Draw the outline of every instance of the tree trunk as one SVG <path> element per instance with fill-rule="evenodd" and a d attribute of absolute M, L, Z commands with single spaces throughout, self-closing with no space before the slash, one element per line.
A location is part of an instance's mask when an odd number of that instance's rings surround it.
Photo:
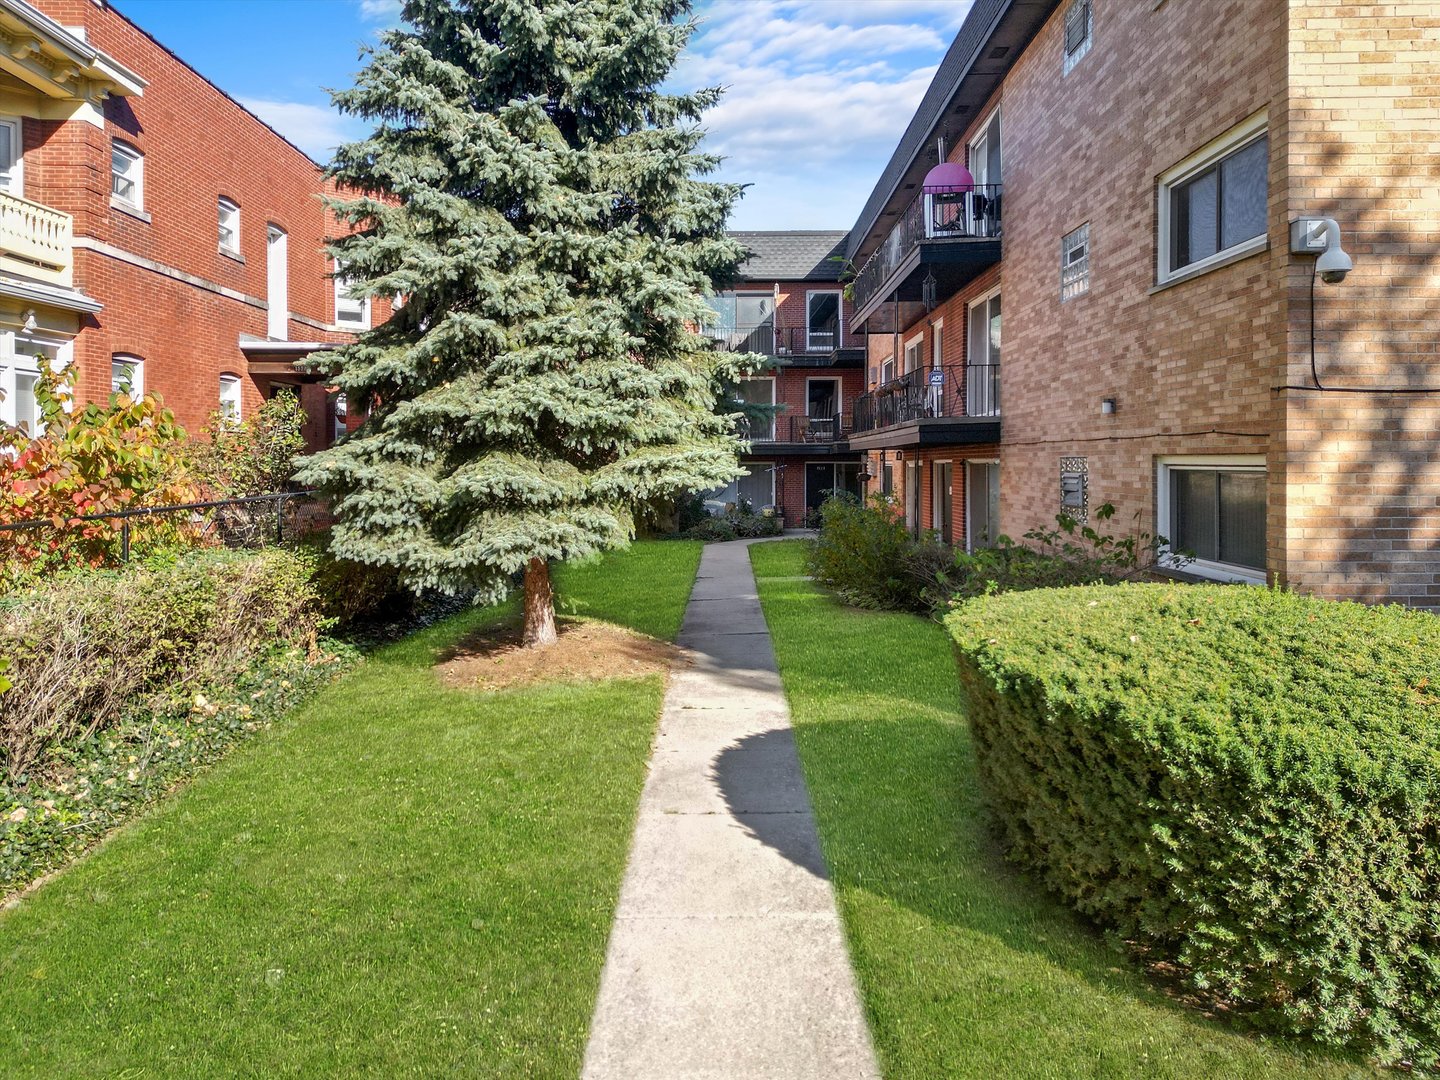
<path fill-rule="evenodd" d="M 527 564 L 524 575 L 524 627 L 522 643 L 525 648 L 546 646 L 555 643 L 557 638 L 553 592 L 548 562 L 540 558 L 533 558 Z"/>

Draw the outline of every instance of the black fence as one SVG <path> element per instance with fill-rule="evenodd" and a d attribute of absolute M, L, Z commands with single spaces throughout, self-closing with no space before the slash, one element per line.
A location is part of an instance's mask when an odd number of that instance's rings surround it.
<path fill-rule="evenodd" d="M 58 532 L 79 529 L 98 521 L 117 525 L 114 556 L 122 563 L 130 561 L 136 541 L 148 532 L 142 527 L 149 522 L 161 521 L 177 530 L 172 536 L 182 536 L 197 544 L 243 548 L 290 542 L 317 529 L 325 517 L 324 507 L 316 500 L 314 490 L 270 493 L 238 498 L 142 507 L 56 519 L 46 518 L 0 524 L 0 551 L 3 551 L 5 534 L 26 531 L 54 530 Z"/>
<path fill-rule="evenodd" d="M 779 414 L 767 419 L 741 420 L 741 432 L 752 444 L 769 443 L 817 444 L 839 442 L 847 438 L 851 431 L 849 418 L 840 415 L 820 416 L 803 416 Z"/>
<path fill-rule="evenodd" d="M 892 380 L 858 398 L 853 408 L 853 431 L 859 433 L 920 419 L 942 417 L 998 417 L 1000 409 L 999 365 L 969 364 L 917 369 Z"/>

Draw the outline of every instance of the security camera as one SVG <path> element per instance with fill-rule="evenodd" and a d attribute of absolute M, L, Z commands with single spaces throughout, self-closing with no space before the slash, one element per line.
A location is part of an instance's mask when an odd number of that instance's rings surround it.
<path fill-rule="evenodd" d="M 1314 271 L 1325 284 L 1341 283 L 1353 268 L 1352 258 L 1342 248 L 1338 223 L 1332 218 L 1299 219 L 1292 226 L 1292 252 L 1318 255 Z"/>

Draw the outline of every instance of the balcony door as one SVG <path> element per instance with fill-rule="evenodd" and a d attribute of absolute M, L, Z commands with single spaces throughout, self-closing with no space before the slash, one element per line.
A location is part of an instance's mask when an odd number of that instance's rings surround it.
<path fill-rule="evenodd" d="M 826 377 L 813 377 L 806 380 L 806 438 L 813 441 L 829 441 L 838 437 L 839 418 L 841 413 L 841 383 L 838 378 Z"/>
<path fill-rule="evenodd" d="M 775 354 L 775 299 L 773 293 L 738 293 L 735 298 L 736 324 L 737 350 L 771 355 Z"/>
<path fill-rule="evenodd" d="M 807 351 L 830 351 L 840 346 L 840 293 L 833 291 L 807 293 L 806 334 L 805 347 Z"/>
<path fill-rule="evenodd" d="M 1001 294 L 997 291 L 971 305 L 969 309 L 969 333 L 966 372 L 966 415 L 981 417 L 999 415 L 999 381 L 1001 346 Z"/>
<path fill-rule="evenodd" d="M 904 492 L 905 524 L 912 536 L 918 538 L 922 528 L 921 510 L 922 500 L 922 492 L 921 488 L 923 474 L 922 463 L 918 461 L 909 460 L 905 461 L 905 488 Z"/>
<path fill-rule="evenodd" d="M 999 208 L 999 193 L 995 186 L 1002 184 L 1001 125 L 1000 111 L 996 108 L 969 146 L 969 167 L 977 186 L 969 200 L 969 230 L 972 236 L 998 236 Z"/>
<path fill-rule="evenodd" d="M 776 379 L 768 377 L 742 379 L 737 386 L 737 397 L 740 402 L 753 408 L 748 410 L 743 426 L 751 442 L 775 442 L 775 403 Z"/>
<path fill-rule="evenodd" d="M 953 491 L 953 471 L 951 461 L 932 463 L 932 519 L 931 526 L 945 544 L 953 544 L 953 507 L 952 503 Z"/>
<path fill-rule="evenodd" d="M 968 551 L 994 546 L 999 535 L 999 462 L 966 462 L 966 529 L 965 544 Z"/>

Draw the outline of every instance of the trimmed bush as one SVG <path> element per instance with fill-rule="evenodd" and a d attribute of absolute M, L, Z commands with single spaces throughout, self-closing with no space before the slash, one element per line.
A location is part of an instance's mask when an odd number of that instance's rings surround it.
<path fill-rule="evenodd" d="M 1440 619 L 1424 613 L 1324 601 L 1264 589 L 1170 584 L 1128 584 L 1038 591 L 972 599 L 945 620 L 954 639 L 985 792 L 1008 838 L 1012 856 L 1079 909 L 1139 948 L 1147 958 L 1181 964 L 1195 987 L 1272 1029 L 1428 1067 L 1440 1059 Z"/>

